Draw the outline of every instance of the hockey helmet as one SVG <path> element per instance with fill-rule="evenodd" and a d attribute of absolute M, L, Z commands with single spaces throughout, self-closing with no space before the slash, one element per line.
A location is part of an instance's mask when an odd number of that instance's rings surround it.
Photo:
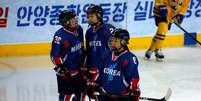
<path fill-rule="evenodd" d="M 101 20 L 103 19 L 103 8 L 102 10 L 101 6 L 92 4 L 90 5 L 89 6 L 87 10 L 87 15 L 90 14 L 96 14 L 97 18 Z"/>
<path fill-rule="evenodd" d="M 125 29 L 118 28 L 116 29 L 112 32 L 112 37 L 117 38 L 118 38 L 125 41 L 127 45 L 129 43 L 130 35 L 129 37 L 129 32 Z"/>
<path fill-rule="evenodd" d="M 67 24 L 71 23 L 69 21 L 70 19 L 75 17 L 76 15 L 73 11 L 69 10 L 65 10 L 61 12 L 59 16 L 59 22 L 63 27 L 67 22 Z"/>

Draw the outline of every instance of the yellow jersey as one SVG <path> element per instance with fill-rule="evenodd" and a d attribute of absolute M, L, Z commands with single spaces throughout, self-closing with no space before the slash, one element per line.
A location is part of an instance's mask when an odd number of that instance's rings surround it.
<path fill-rule="evenodd" d="M 178 14 L 183 14 L 183 16 L 186 12 L 188 8 L 190 0 L 155 0 L 155 4 L 153 14 L 154 12 L 155 17 L 156 16 L 162 17 L 161 16 L 159 12 L 159 7 L 162 6 L 166 6 L 168 14 L 167 13 L 168 22 L 172 22 L 172 17 L 173 17 Z"/>

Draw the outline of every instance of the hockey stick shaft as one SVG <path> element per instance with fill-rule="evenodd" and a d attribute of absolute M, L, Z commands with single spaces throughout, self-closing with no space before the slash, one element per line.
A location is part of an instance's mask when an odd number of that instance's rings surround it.
<path fill-rule="evenodd" d="M 166 101 L 165 98 L 157 99 L 158 98 L 145 97 L 139 97 L 139 99 L 143 100 L 156 101 Z M 102 93 L 96 93 L 97 96 L 104 95 L 102 96 L 106 96 L 119 97 L 131 97 L 131 95 L 114 95 Z"/>
<path fill-rule="evenodd" d="M 201 45 L 201 43 L 188 32 L 182 27 L 178 24 L 175 22 L 173 23 L 183 31 L 186 33 L 184 34 L 186 34 L 190 37 L 200 45 Z"/>
<path fill-rule="evenodd" d="M 160 99 L 147 97 L 140 97 L 141 100 L 145 100 L 156 101 L 166 101 L 165 98 Z"/>
<path fill-rule="evenodd" d="M 155 98 L 141 97 L 140 99 L 145 100 L 158 101 L 167 101 L 170 97 L 172 95 L 172 91 L 171 88 L 168 88 L 168 89 L 165 96 L 163 98 L 159 99 Z"/>
<path fill-rule="evenodd" d="M 144 100 L 157 101 L 167 101 L 170 97 L 172 93 L 172 92 L 171 88 L 169 88 L 166 93 L 166 95 L 162 98 L 158 98 L 144 97 L 139 97 L 139 99 Z M 103 95 L 103 96 L 107 96 L 120 97 L 131 97 L 131 95 L 119 95 L 121 96 L 117 95 L 113 95 L 105 93 L 101 93 L 98 92 L 94 93 L 98 96 Z"/>

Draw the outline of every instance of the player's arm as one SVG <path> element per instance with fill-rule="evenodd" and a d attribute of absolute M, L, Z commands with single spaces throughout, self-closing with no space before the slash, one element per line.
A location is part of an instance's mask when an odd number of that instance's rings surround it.
<path fill-rule="evenodd" d="M 80 25 L 78 30 L 79 30 L 80 37 L 80 41 L 83 42 L 82 51 L 83 52 L 81 56 L 81 67 L 85 66 L 84 65 L 85 56 L 86 54 L 85 55 L 84 42 L 84 36 L 83 38 L 84 34 L 83 36 L 83 30 L 81 26 Z"/>
<path fill-rule="evenodd" d="M 85 39 L 86 43 L 85 41 L 86 51 L 86 56 L 88 54 L 89 44 L 88 33 L 89 35 L 88 31 L 88 29 L 85 34 Z"/>
<path fill-rule="evenodd" d="M 137 83 L 139 83 L 139 79 L 138 66 L 138 59 L 135 57 L 131 57 L 133 58 L 129 58 L 127 61 L 129 61 L 122 64 L 126 65 L 127 62 L 128 64 L 126 67 L 125 76 L 127 80 L 128 83 L 130 83 L 130 94 L 135 96 L 135 99 L 137 99 L 136 101 L 140 100 L 139 99 L 140 93 L 141 93 L 139 88 L 139 84 Z"/>
<path fill-rule="evenodd" d="M 81 61 L 80 65 L 81 69 L 80 67 L 82 78 L 85 79 L 86 79 L 86 72 L 87 68 L 85 66 L 86 52 L 84 46 L 84 37 L 83 30 L 81 26 L 79 26 L 79 29 L 78 29 L 80 33 L 79 32 L 80 36 L 80 39 L 82 43 L 83 41 L 82 52 L 83 52 L 81 56 Z"/>
<path fill-rule="evenodd" d="M 138 59 L 135 57 L 131 57 L 133 58 L 129 58 L 128 61 L 127 74 L 127 78 L 129 78 L 129 80 L 131 83 L 130 88 L 131 86 L 131 90 L 134 90 L 138 88 L 139 75 L 138 70 Z"/>
<path fill-rule="evenodd" d="M 165 5 L 165 1 L 167 0 L 155 0 L 155 6 L 162 6 L 163 5 L 164 6 Z"/>
<path fill-rule="evenodd" d="M 111 36 L 112 36 L 112 32 L 114 31 L 115 27 L 112 25 L 108 25 L 108 27 L 104 36 L 104 40 L 106 45 L 108 45 L 108 42 Z M 108 46 L 108 48 L 109 48 L 109 47 Z"/>
<path fill-rule="evenodd" d="M 89 59 L 89 53 L 90 55 L 89 50 L 89 42 L 88 33 L 89 35 L 88 29 L 85 34 L 85 48 L 86 46 L 85 53 L 85 65 L 86 67 L 90 64 L 88 63 L 89 61 L 88 57 Z"/>
<path fill-rule="evenodd" d="M 87 94 L 89 98 L 95 99 L 95 88 L 97 85 L 97 83 L 96 82 L 99 75 L 99 69 L 98 71 L 97 67 L 93 66 L 91 66 L 92 64 L 88 62 L 92 62 L 88 60 L 90 59 L 87 59 L 89 56 L 89 54 L 91 54 L 89 51 L 89 40 L 88 35 L 90 34 L 88 30 L 87 30 L 85 35 L 86 43 L 86 60 L 87 60 L 86 62 L 88 63 L 85 64 L 87 67 L 86 77 L 87 81 Z"/>
<path fill-rule="evenodd" d="M 183 7 L 179 8 L 178 12 L 173 18 L 174 22 L 178 23 L 176 24 L 181 24 L 183 22 L 184 16 L 188 8 L 190 0 L 184 0 L 182 4 L 182 6 Z"/>
<path fill-rule="evenodd" d="M 183 0 L 182 6 L 180 10 L 179 11 L 180 14 L 185 15 L 185 13 L 186 13 L 189 6 L 190 0 Z"/>
<path fill-rule="evenodd" d="M 93 86 L 96 86 L 96 82 L 99 75 L 99 71 L 96 66 L 94 62 L 93 61 L 89 61 L 89 59 L 87 61 L 87 65 L 86 63 L 87 67 L 87 76 L 86 74 L 87 78 L 87 84 L 88 86 L 93 88 Z M 86 40 L 86 59 L 90 57 L 89 56 L 89 54 L 93 54 L 94 53 L 90 53 L 89 48 L 90 48 L 89 43 L 88 34 L 91 34 L 87 31 L 85 36 Z"/>
<path fill-rule="evenodd" d="M 70 44 L 71 43 L 67 40 L 61 40 L 63 39 L 59 36 L 55 35 L 55 36 L 52 42 L 51 57 L 52 60 L 54 64 L 58 66 L 58 65 L 62 65 L 63 63 L 62 57 L 64 57 L 65 53 L 64 55 L 64 51 L 65 51 L 69 48 Z"/>
<path fill-rule="evenodd" d="M 63 64 L 62 58 L 61 58 L 60 54 L 61 52 L 62 40 L 61 36 L 57 35 L 55 35 L 52 42 L 51 52 L 50 56 L 51 54 L 51 58 L 52 62 L 56 65 L 60 65 Z"/>
<path fill-rule="evenodd" d="M 65 40 L 64 42 L 62 38 L 62 37 L 58 35 L 55 35 L 53 40 L 52 42 L 51 55 L 51 59 L 54 64 L 55 64 L 55 68 L 54 69 L 58 75 L 65 76 L 69 76 L 69 74 L 68 74 L 66 69 L 64 65 L 63 64 L 62 55 L 65 55 L 63 54 L 62 54 L 65 48 L 66 50 L 69 46 L 69 41 Z"/>

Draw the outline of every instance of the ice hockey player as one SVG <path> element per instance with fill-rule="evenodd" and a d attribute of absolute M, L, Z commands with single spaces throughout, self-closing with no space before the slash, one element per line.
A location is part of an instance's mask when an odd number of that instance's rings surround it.
<path fill-rule="evenodd" d="M 154 14 L 155 19 L 155 23 L 157 27 L 157 31 L 156 34 L 153 39 L 151 45 L 147 51 L 146 51 L 145 55 L 145 59 L 150 59 L 153 52 L 155 53 L 156 60 L 159 61 L 163 61 L 164 57 L 164 53 L 163 55 L 161 48 L 162 50 L 164 39 L 165 41 L 166 34 L 171 27 L 171 23 L 174 22 L 178 24 L 181 24 L 184 18 L 184 16 L 188 8 L 189 2 L 191 0 L 155 0 L 155 4 L 153 12 Z"/>
<path fill-rule="evenodd" d="M 82 27 L 78 25 L 78 21 L 76 15 L 73 11 L 67 10 L 65 10 L 60 13 L 59 18 L 59 22 L 62 26 L 63 27 L 56 31 L 52 42 L 51 55 L 51 59 L 55 66 L 54 70 L 56 71 L 57 81 L 58 85 L 59 101 L 69 101 L 72 94 L 76 94 L 72 101 L 80 101 L 81 97 L 81 89 L 80 81 L 81 83 L 80 69 L 83 65 L 84 52 L 83 41 L 83 31 Z"/>
<path fill-rule="evenodd" d="M 115 29 L 112 34 L 112 36 L 109 42 L 109 46 L 112 51 L 109 51 L 105 52 L 101 61 L 104 67 L 100 72 L 99 76 L 102 78 L 101 81 L 101 87 L 100 96 L 98 96 L 98 101 L 139 101 L 140 91 L 138 83 L 139 81 L 138 64 L 138 60 L 136 56 L 131 52 L 129 50 L 128 46 L 127 46 L 129 42 L 129 33 L 127 30 L 123 29 Z"/>
<path fill-rule="evenodd" d="M 88 8 L 86 14 L 87 12 L 88 25 L 89 23 L 90 27 L 91 28 L 87 29 L 85 37 L 86 39 L 86 59 L 87 77 L 87 92 L 89 97 L 93 99 L 94 99 L 95 96 L 93 96 L 92 92 L 98 88 L 98 81 L 100 81 L 95 79 L 100 79 L 95 77 L 94 76 L 95 76 L 99 75 L 97 73 L 102 66 L 101 62 L 100 64 L 100 59 L 103 54 L 106 50 L 109 50 L 108 44 L 107 44 L 112 31 L 113 31 L 114 27 L 110 24 L 108 24 L 104 23 L 103 18 L 103 9 L 98 5 L 91 4 Z M 93 75 L 93 77 L 91 76 Z"/>

